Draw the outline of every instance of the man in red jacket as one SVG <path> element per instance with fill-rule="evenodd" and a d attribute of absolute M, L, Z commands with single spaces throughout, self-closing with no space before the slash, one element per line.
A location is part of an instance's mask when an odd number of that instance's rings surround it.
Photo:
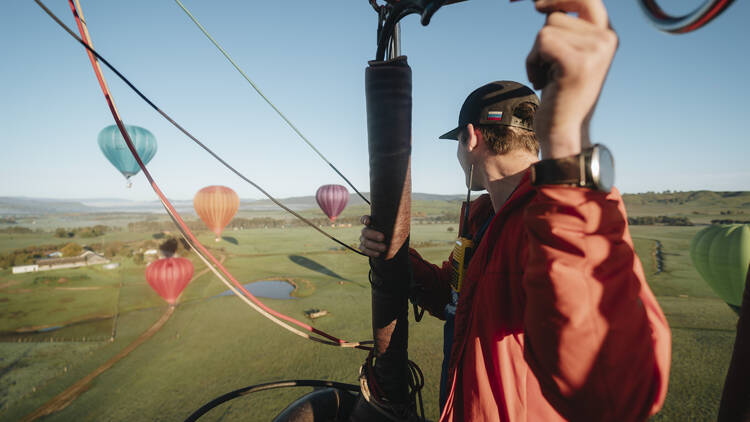
<path fill-rule="evenodd" d="M 646 282 L 641 264 L 634 252 L 622 199 L 616 190 L 611 190 L 611 156 L 606 148 L 589 143 L 589 123 L 617 45 L 617 37 L 611 29 L 602 0 L 536 0 L 536 9 L 549 14 L 527 59 L 527 71 L 534 88 L 542 88 L 542 100 L 532 121 L 542 152 L 542 161 L 519 144 L 503 147 L 505 139 L 491 139 L 482 127 L 493 121 L 522 122 L 529 117 L 516 115 L 515 109 L 497 108 L 493 99 L 480 96 L 479 106 L 462 107 L 458 127 L 444 136 L 458 139 L 458 159 L 468 178 L 487 189 L 494 214 L 470 262 L 460 292 L 455 317 L 455 335 L 449 361 L 448 393 L 441 421 L 467 421 L 644 420 L 659 410 L 666 395 L 672 340 L 666 320 Z M 382 251 L 377 232 L 363 231 L 361 249 L 372 256 Z M 440 286 L 440 276 L 434 272 L 433 282 Z M 445 295 L 437 287 L 436 298 Z"/>
<path fill-rule="evenodd" d="M 477 136 L 494 151 L 491 161 L 506 173 L 504 179 L 511 189 L 518 185 L 518 176 L 512 176 L 526 170 L 531 163 L 537 161 L 539 146 L 533 130 L 533 115 L 540 101 L 531 89 L 519 83 L 510 81 L 497 81 L 485 85 L 477 89 L 468 96 L 462 107 L 459 120 L 476 124 Z M 444 331 L 444 357 L 440 383 L 440 406 L 444 406 L 447 396 L 448 366 L 453 340 L 455 313 L 459 295 L 459 282 L 454 267 L 453 254 L 439 267 L 424 260 L 415 249 L 409 249 L 414 285 L 412 289 L 413 300 L 435 317 L 445 320 Z M 485 193 L 469 204 L 465 203 L 461 207 L 459 230 L 462 238 L 469 239 L 476 245 L 480 243 L 495 214 L 492 197 Z M 382 234 L 366 226 L 362 231 L 361 250 L 371 256 L 378 256 L 385 248 Z M 470 191 L 486 191 L 484 170 L 487 166 L 477 167 L 476 172 L 459 157 L 467 173 L 467 186 L 471 182 Z M 440 137 L 444 139 L 457 139 L 458 128 Z M 362 223 L 369 226 L 369 216 L 365 216 Z M 470 254 L 463 253 L 467 260 Z"/>

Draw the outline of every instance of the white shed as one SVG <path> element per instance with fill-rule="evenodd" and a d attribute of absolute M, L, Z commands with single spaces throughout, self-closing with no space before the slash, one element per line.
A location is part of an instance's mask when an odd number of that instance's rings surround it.
<path fill-rule="evenodd" d="M 29 265 L 15 266 L 12 267 L 12 273 L 15 274 L 23 273 L 34 272 L 38 271 L 38 265 L 34 264 L 33 265 Z"/>

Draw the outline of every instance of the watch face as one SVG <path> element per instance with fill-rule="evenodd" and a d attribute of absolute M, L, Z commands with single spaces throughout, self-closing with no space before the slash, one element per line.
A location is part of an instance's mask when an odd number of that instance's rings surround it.
<path fill-rule="evenodd" d="M 593 177 L 598 189 L 607 192 L 611 191 L 614 183 L 614 163 L 612 154 L 604 145 L 597 145 L 592 158 L 591 168 Z"/>

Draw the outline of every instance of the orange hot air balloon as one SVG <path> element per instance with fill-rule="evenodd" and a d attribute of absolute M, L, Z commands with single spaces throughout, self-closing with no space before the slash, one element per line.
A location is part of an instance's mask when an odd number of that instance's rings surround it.
<path fill-rule="evenodd" d="M 224 186 L 208 186 L 198 191 L 194 198 L 194 208 L 201 219 L 205 223 L 208 228 L 216 234 L 216 241 L 219 241 L 222 232 L 224 228 L 233 218 L 239 207 L 239 196 L 231 189 Z"/>
<path fill-rule="evenodd" d="M 194 272 L 194 268 L 192 262 L 186 258 L 178 257 L 157 259 L 146 267 L 146 279 L 150 286 L 164 299 L 171 305 L 175 304 L 179 296 L 190 281 Z"/>

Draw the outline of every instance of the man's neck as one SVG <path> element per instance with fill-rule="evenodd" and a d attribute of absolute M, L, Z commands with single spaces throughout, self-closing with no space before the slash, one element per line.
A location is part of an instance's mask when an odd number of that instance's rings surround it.
<path fill-rule="evenodd" d="M 507 201 L 519 184 L 525 172 L 529 166 L 539 160 L 536 156 L 524 151 L 512 151 L 503 155 L 496 155 L 487 160 L 484 167 L 485 186 L 490 196 L 496 214 Z"/>

